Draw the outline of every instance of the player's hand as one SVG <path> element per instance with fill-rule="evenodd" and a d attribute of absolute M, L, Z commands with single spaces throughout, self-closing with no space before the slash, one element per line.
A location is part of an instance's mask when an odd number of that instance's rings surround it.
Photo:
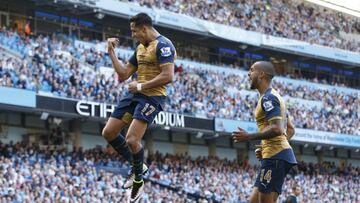
<path fill-rule="evenodd" d="M 133 81 L 129 84 L 128 89 L 130 93 L 134 93 L 139 92 L 137 90 L 137 86 L 138 82 L 137 81 Z"/>
<path fill-rule="evenodd" d="M 108 38 L 107 41 L 107 49 L 108 53 L 112 52 L 119 43 L 119 39 L 117 38 Z"/>
<path fill-rule="evenodd" d="M 294 136 L 295 132 L 295 128 L 293 123 L 292 122 L 293 118 L 287 114 L 287 121 L 286 132 L 287 140 L 289 140 Z"/>
<path fill-rule="evenodd" d="M 251 138 L 247 132 L 243 129 L 239 127 L 238 126 L 238 131 L 234 131 L 232 134 L 233 139 L 235 143 L 240 142 L 245 142 L 250 140 Z"/>
<path fill-rule="evenodd" d="M 256 149 L 255 150 L 255 154 L 258 159 L 262 159 L 262 145 L 255 145 Z"/>

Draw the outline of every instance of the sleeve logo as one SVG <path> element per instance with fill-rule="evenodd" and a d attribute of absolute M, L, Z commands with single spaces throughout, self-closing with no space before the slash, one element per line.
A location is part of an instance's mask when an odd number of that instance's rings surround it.
<path fill-rule="evenodd" d="M 274 107 L 271 100 L 269 101 L 267 101 L 263 103 L 264 110 L 267 111 L 267 112 L 272 110 L 273 108 L 274 110 Z"/>
<path fill-rule="evenodd" d="M 171 55 L 171 51 L 170 47 L 163 47 L 159 50 L 161 51 L 161 56 L 166 57 L 170 56 Z"/>

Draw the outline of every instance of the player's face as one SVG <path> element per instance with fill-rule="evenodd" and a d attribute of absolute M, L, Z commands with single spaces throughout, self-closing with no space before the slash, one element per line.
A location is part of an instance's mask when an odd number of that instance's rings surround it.
<path fill-rule="evenodd" d="M 255 67 L 253 64 L 249 70 L 248 75 L 250 80 L 251 86 L 250 88 L 252 89 L 256 89 L 257 88 L 258 78 L 258 69 L 257 71 Z"/>
<path fill-rule="evenodd" d="M 134 22 L 132 22 L 130 23 L 130 27 L 132 34 L 132 38 L 141 43 L 144 44 L 146 40 L 146 31 L 145 26 L 136 26 Z"/>

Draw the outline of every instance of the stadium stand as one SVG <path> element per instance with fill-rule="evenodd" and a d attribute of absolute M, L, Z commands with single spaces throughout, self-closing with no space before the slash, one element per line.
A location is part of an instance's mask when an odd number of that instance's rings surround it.
<path fill-rule="evenodd" d="M 25 142 L 4 144 L 0 142 L 0 188 L 1 202 L 71 202 L 75 201 L 96 202 L 121 202 L 126 200 L 126 192 L 120 188 L 124 179 L 121 172 L 126 166 L 121 159 L 108 149 L 95 148 L 84 151 L 80 149 L 71 151 L 41 149 L 35 145 L 31 145 Z M 193 159 L 185 155 L 165 155 L 157 153 L 146 158 L 152 172 L 146 176 L 148 180 L 142 202 L 192 202 L 196 199 L 200 202 L 224 202 L 241 203 L 246 201 L 251 192 L 252 185 L 256 176 L 257 166 L 250 166 L 247 162 L 239 163 L 235 161 L 222 160 L 215 157 L 200 157 Z M 302 185 L 303 191 L 298 198 L 299 202 L 306 201 L 315 202 L 320 199 L 326 202 L 334 201 L 343 202 L 360 202 L 360 181 L 359 177 L 360 169 L 350 165 L 337 167 L 332 163 L 325 162 L 321 165 L 301 162 L 297 168 L 291 172 L 291 177 L 287 177 L 284 191 L 285 195 L 281 196 L 280 203 L 291 192 L 291 188 L 296 184 Z"/>
<path fill-rule="evenodd" d="M 303 0 L 292 1 L 288 0 L 281 1 L 255 0 L 246 1 L 242 0 L 218 1 L 193 1 L 189 3 L 185 0 L 171 0 L 167 1 L 155 0 L 133 0 L 138 4 L 142 6 L 162 8 L 173 12 L 180 13 L 215 22 L 275 36 L 304 41 L 315 44 L 323 45 L 358 52 L 360 51 L 360 41 L 356 38 L 350 38 L 342 33 L 357 35 L 360 33 L 360 23 L 358 18 L 310 3 Z"/>
<path fill-rule="evenodd" d="M 135 12 L 145 9 L 134 5 L 164 9 L 162 13 L 151 9 L 156 26 L 167 36 L 178 37 L 174 42 L 179 54 L 175 68 L 175 81 L 168 88 L 169 99 L 164 110 L 163 119 L 182 118 L 183 126 L 156 123 L 150 128 L 143 141 L 149 173 L 145 175 L 145 191 L 140 202 L 146 203 L 191 202 L 209 203 L 214 202 L 245 203 L 249 200 L 260 164 L 253 153 L 253 141 L 243 144 L 233 143 L 224 123 L 228 121 L 254 124 L 253 110 L 259 95 L 250 89 L 247 73 L 249 64 L 259 59 L 248 56 L 254 54 L 264 56 L 263 60 L 282 62 L 283 68 L 292 70 L 274 79 L 273 85 L 285 98 L 289 114 L 298 131 L 291 143 L 299 165 L 291 170 L 285 181 L 283 192 L 277 200 L 282 203 L 291 195 L 294 186 L 300 186 L 302 192 L 297 197 L 297 202 L 360 202 L 360 141 L 360 99 L 358 63 L 348 65 L 347 54 L 353 56 L 360 52 L 360 22 L 358 18 L 313 4 L 303 0 L 227 0 L 223 1 L 205 0 L 115 0 L 111 3 L 125 4 Z M 121 44 L 116 51 L 119 59 L 124 63 L 134 51 L 135 44 L 129 37 L 127 13 L 113 13 L 78 4 L 71 5 L 77 1 L 51 1 L 33 0 L 25 3 L 18 0 L 5 0 L 5 4 L 0 5 L 0 26 L 8 19 L 7 27 L 2 27 L 0 33 L 0 92 L 17 93 L 31 92 L 34 106 L 0 100 L 0 203 L 41 202 L 126 202 L 130 192 L 121 188 L 129 170 L 128 164 L 109 147 L 100 135 L 105 122 L 106 112 L 101 115 L 101 111 L 115 104 L 127 91 L 128 81 L 119 81 L 106 52 L 104 39 L 119 35 Z M 189 19 L 202 23 L 201 19 L 242 29 L 265 34 L 260 41 L 271 36 L 308 42 L 310 48 L 319 47 L 341 53 L 342 59 L 295 53 L 289 53 L 242 41 L 238 44 L 218 35 L 214 36 L 170 25 L 180 18 L 189 16 L 200 19 Z M 330 67 L 331 71 L 309 72 L 306 77 L 298 74 L 304 70 L 293 64 L 313 63 L 317 71 L 319 66 Z M 237 54 L 222 53 L 218 50 L 226 46 Z M 77 3 L 107 3 L 111 1 L 91 0 Z M 198 128 L 187 124 L 197 122 L 210 128 Z M 81 102 L 89 112 L 75 110 Z M 194 41 L 186 42 L 188 35 L 200 40 L 192 45 Z M 22 30 L 26 25 L 32 30 L 23 35 Z M 17 10 L 18 2 L 25 5 L 20 6 L 26 13 Z M 86 102 L 100 102 L 95 105 L 85 106 Z M 320 77 L 322 73 L 335 75 L 330 77 Z M 12 139 L 24 141 L 16 143 L 8 141 Z M 51 108 L 41 108 L 52 102 Z M 163 13 L 179 17 L 173 19 Z M 351 71 L 352 75 L 345 75 L 346 70 Z M 305 138 L 315 137 L 311 142 Z M 213 40 L 212 46 L 205 45 Z M 99 112 L 91 113 L 96 107 Z M 356 82 L 345 81 L 350 78 Z M 48 35 L 38 33 L 54 33 Z"/>
<path fill-rule="evenodd" d="M 57 37 L 40 36 L 33 38 L 22 38 L 15 32 L 4 30 L 0 34 L 0 44 L 5 47 L 19 54 L 22 57 L 17 57 L 4 53 L 1 58 L 0 85 L 5 86 L 27 89 L 56 96 L 95 101 L 115 103 L 120 96 L 126 93 L 126 83 L 119 82 L 117 77 L 113 77 L 113 72 L 106 72 L 104 67 L 111 66 L 102 46 L 94 43 L 81 43 L 77 40 L 65 42 Z M 214 118 L 212 117 L 233 118 L 248 121 L 253 121 L 252 108 L 255 104 L 256 99 L 248 100 L 258 95 L 248 91 L 246 71 L 236 69 L 236 71 L 226 68 L 178 59 L 174 85 L 169 88 L 168 92 L 172 99 L 165 110 L 171 112 L 183 113 L 203 117 Z M 279 80 L 275 80 L 274 87 L 284 94 L 289 96 L 290 105 L 287 109 L 293 117 L 296 127 L 348 134 L 360 135 L 360 91 L 355 89 L 340 87 L 315 85 L 315 83 L 306 82 L 283 78 L 279 78 Z M 126 58 L 126 53 L 131 52 L 128 47 L 118 58 Z"/>

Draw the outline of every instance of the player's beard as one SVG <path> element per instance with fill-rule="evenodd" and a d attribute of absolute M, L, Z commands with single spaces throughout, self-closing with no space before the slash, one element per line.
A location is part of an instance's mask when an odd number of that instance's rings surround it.
<path fill-rule="evenodd" d="M 252 80 L 251 78 L 251 84 L 250 89 L 256 89 L 257 87 L 257 80 L 258 82 L 257 78 L 253 78 Z"/>

